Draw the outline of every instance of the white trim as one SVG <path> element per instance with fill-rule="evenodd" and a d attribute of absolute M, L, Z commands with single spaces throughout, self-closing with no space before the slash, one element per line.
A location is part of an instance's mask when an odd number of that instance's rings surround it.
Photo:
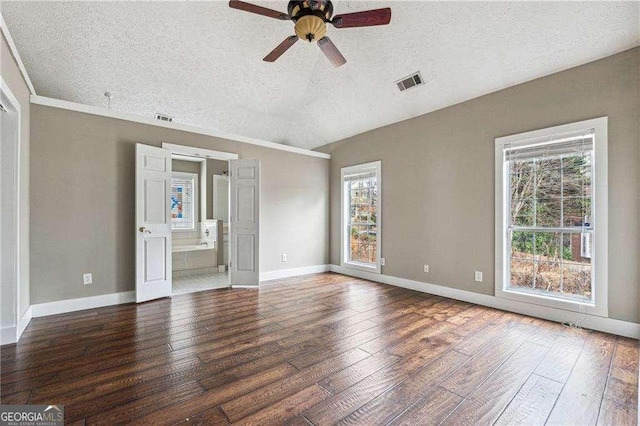
<path fill-rule="evenodd" d="M 14 290 L 15 294 L 14 315 L 11 326 L 4 327 L 0 333 L 0 341 L 8 342 L 6 333 L 14 333 L 11 342 L 16 342 L 19 338 L 18 334 L 20 309 L 21 272 L 20 268 L 21 260 L 21 235 L 22 231 L 21 220 L 21 200 L 23 195 L 22 190 L 23 183 L 21 178 L 22 172 L 21 161 L 23 156 L 22 149 L 22 112 L 21 105 L 2 76 L 0 74 L 0 100 L 6 99 L 10 105 L 4 105 L 7 109 L 15 114 L 15 128 L 11 130 L 15 131 L 15 158 L 13 174 L 14 178 L 16 199 L 14 200 L 15 216 L 15 265 L 11 265 L 15 268 L 15 286 Z M 6 25 L 2 19 L 0 25 Z"/>
<path fill-rule="evenodd" d="M 317 265 L 283 270 L 279 270 L 260 273 L 260 282 L 280 279 L 292 277 L 326 272 L 330 270 L 330 266 L 326 264 L 324 265 Z"/>
<path fill-rule="evenodd" d="M 341 168 L 341 177 L 340 181 L 341 189 L 341 202 L 340 206 L 341 228 L 341 235 L 340 240 L 341 246 L 340 250 L 341 262 L 341 267 L 356 269 L 368 272 L 381 273 L 381 263 L 382 251 L 381 247 L 382 235 L 382 169 L 382 161 L 372 162 L 349 166 Z M 348 217 L 348 213 L 345 209 L 346 205 L 345 180 L 345 175 L 363 170 L 370 170 L 374 169 L 376 173 L 377 191 L 376 229 L 377 260 L 376 265 L 361 264 L 356 262 L 349 262 L 347 259 L 347 240 L 349 236 L 346 231 L 347 227 L 346 223 Z"/>
<path fill-rule="evenodd" d="M 32 315 L 34 318 L 89 309 L 127 303 L 131 303 L 135 302 L 135 291 L 128 291 L 126 292 L 114 293 L 96 296 L 87 297 L 72 299 L 41 303 L 32 305 Z"/>
<path fill-rule="evenodd" d="M 41 303 L 30 306 L 20 322 L 18 339 L 32 318 L 35 318 L 102 307 L 135 302 L 135 291 L 123 292 L 80 298 Z M 330 265 L 313 265 L 315 266 L 304 267 L 285 270 L 273 271 L 260 274 L 260 281 L 264 281 L 318 273 L 330 271 Z M 0 344 L 16 343 L 16 327 L 5 327 L 0 330 Z M 257 289 L 257 286 L 233 286 L 233 288 L 248 288 Z"/>
<path fill-rule="evenodd" d="M 170 150 L 172 154 L 178 157 L 184 156 L 185 158 L 176 158 L 188 161 L 205 161 L 205 159 L 226 160 L 231 160 L 239 158 L 238 154 L 212 150 L 199 148 L 188 146 L 162 142 L 162 148 Z"/>
<path fill-rule="evenodd" d="M 243 143 L 314 157 L 325 159 L 330 159 L 331 155 L 323 153 L 305 149 L 262 140 L 199 127 L 176 123 L 177 122 L 165 122 L 153 118 L 141 116 L 134 114 L 120 112 L 113 110 L 50 98 L 41 96 L 31 95 L 30 100 L 32 104 L 46 106 L 117 119 L 176 130 L 225 139 L 232 141 Z"/>
<path fill-rule="evenodd" d="M 19 114 L 21 111 L 21 106 L 19 102 L 13 93 L 4 79 L 0 75 L 0 86 L 5 95 L 9 100 L 12 104 L 12 105 L 17 111 Z"/>
<path fill-rule="evenodd" d="M 19 322 L 17 332 L 17 340 L 19 340 L 22 334 L 28 325 L 32 318 L 32 306 L 29 306 L 29 307 Z"/>
<path fill-rule="evenodd" d="M 336 265 L 330 265 L 330 271 L 350 276 L 422 292 L 503 310 L 562 323 L 570 322 L 585 328 L 605 332 L 636 339 L 640 338 L 640 324 L 615 319 L 580 313 L 518 301 L 500 298 L 484 294 L 478 293 L 386 275 L 373 273 L 346 268 Z"/>
<path fill-rule="evenodd" d="M 191 162 L 203 163 L 206 162 L 206 158 L 197 158 L 185 155 L 177 154 L 173 154 L 172 152 L 172 160 L 177 160 Z M 163 148 L 165 148 L 164 145 Z"/>
<path fill-rule="evenodd" d="M 16 47 L 7 25 L 1 13 L 0 14 L 0 28 L 3 34 L 11 52 L 17 64 L 20 71 L 25 82 L 28 87 L 31 94 L 36 95 L 35 89 L 32 83 L 22 60 Z"/>
<path fill-rule="evenodd" d="M 591 315 L 608 317 L 608 194 L 607 169 L 608 165 L 607 154 L 607 117 L 598 118 L 503 137 L 495 138 L 495 297 L 508 299 L 540 306 L 544 306 L 577 312 L 585 312 Z M 549 142 L 570 135 L 574 135 L 594 129 L 593 186 L 593 203 L 595 207 L 592 221 L 594 229 L 595 252 L 593 259 L 594 283 L 593 288 L 594 294 L 593 303 L 582 303 L 578 301 L 564 300 L 547 296 L 504 289 L 504 282 L 507 266 L 504 262 L 504 254 L 508 252 L 508 243 L 505 232 L 507 213 L 508 188 L 506 170 L 507 164 L 504 160 L 504 149 L 507 144 L 514 146 L 527 146 Z"/>
<path fill-rule="evenodd" d="M 17 342 L 17 328 L 14 326 L 4 327 L 0 328 L 0 345 L 12 344 Z"/>
<path fill-rule="evenodd" d="M 207 220 L 207 180 L 208 178 L 206 161 L 202 161 L 200 164 L 199 187 L 200 187 L 199 199 L 200 205 L 200 218 L 198 222 L 197 228 L 199 233 L 200 238 L 202 234 L 201 224 Z"/>

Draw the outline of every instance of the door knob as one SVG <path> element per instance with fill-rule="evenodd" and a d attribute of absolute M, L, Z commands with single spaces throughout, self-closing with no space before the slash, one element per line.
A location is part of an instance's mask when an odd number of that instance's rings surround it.
<path fill-rule="evenodd" d="M 151 232 L 151 231 L 146 229 L 146 227 L 140 227 L 139 230 L 139 232 L 143 233 L 147 233 L 150 234 Z"/>

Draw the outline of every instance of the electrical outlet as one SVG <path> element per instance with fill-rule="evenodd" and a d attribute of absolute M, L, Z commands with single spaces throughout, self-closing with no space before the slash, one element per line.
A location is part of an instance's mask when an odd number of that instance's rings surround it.
<path fill-rule="evenodd" d="M 287 254 L 282 254 L 281 259 L 282 262 L 287 262 L 288 257 Z"/>
<path fill-rule="evenodd" d="M 429 273 L 429 266 L 430 265 L 426 264 L 424 266 L 424 273 Z"/>
<path fill-rule="evenodd" d="M 482 282 L 483 280 L 483 273 L 480 271 L 475 271 L 475 281 L 478 282 Z"/>
<path fill-rule="evenodd" d="M 380 260 L 381 266 L 385 266 L 385 264 L 386 262 L 384 257 L 383 256 Z"/>
<path fill-rule="evenodd" d="M 92 279 L 92 273 L 87 273 L 83 274 L 83 284 L 86 285 L 92 284 L 93 280 Z"/>

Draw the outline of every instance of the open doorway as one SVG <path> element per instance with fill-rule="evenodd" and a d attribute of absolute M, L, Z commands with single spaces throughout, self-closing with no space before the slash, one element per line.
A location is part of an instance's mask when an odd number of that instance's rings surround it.
<path fill-rule="evenodd" d="M 221 288 L 230 287 L 229 267 L 229 160 L 224 158 L 228 154 L 211 151 L 207 153 L 192 151 L 186 147 L 175 147 L 170 149 L 172 153 L 171 203 L 172 265 L 172 294 L 182 294 Z"/>
<path fill-rule="evenodd" d="M 226 273 L 224 251 L 227 245 L 229 274 L 224 276 L 224 286 L 258 288 L 260 272 L 259 246 L 260 190 L 260 161 L 256 159 L 238 159 L 238 155 L 234 154 L 165 143 L 160 148 L 143 144 L 136 144 L 136 298 L 138 303 L 173 295 L 173 265 L 174 253 L 173 234 L 176 227 L 184 231 L 181 251 L 211 251 L 206 256 L 208 260 L 214 259 L 213 264 L 220 275 L 223 265 Z M 224 225 L 224 219 L 212 220 L 217 226 L 206 226 L 209 188 L 213 197 L 213 190 L 207 182 L 206 159 L 222 160 L 229 162 L 228 209 L 228 225 Z M 182 189 L 172 188 L 172 163 L 173 159 L 184 160 L 200 164 L 199 173 L 184 172 Z M 189 191 L 192 195 L 190 200 L 182 196 Z M 186 259 L 190 266 L 198 265 L 191 260 Z M 191 291 L 204 291 L 192 285 Z M 211 281 L 205 289 L 214 288 Z M 225 228 L 229 235 L 225 239 Z M 218 264 L 219 253 L 222 261 Z M 202 217 L 206 225 L 201 225 Z M 212 204 L 211 211 L 215 210 Z"/>

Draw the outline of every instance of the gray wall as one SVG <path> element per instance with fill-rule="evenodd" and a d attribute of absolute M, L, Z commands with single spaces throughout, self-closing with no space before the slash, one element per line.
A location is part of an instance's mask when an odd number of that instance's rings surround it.
<path fill-rule="evenodd" d="M 0 73 L 11 91 L 21 105 L 21 131 L 19 159 L 20 167 L 20 184 L 21 188 L 19 204 L 20 213 L 19 222 L 19 241 L 20 245 L 19 262 L 19 283 L 18 287 L 19 297 L 19 318 L 21 318 L 28 309 L 31 303 L 30 298 L 30 261 L 29 242 L 30 238 L 29 217 L 30 208 L 29 201 L 30 186 L 29 179 L 30 155 L 30 91 L 20 72 L 17 64 L 11 53 L 4 36 L 0 36 Z"/>
<path fill-rule="evenodd" d="M 197 162 L 172 159 L 172 171 L 183 172 L 191 173 L 200 174 L 200 162 Z"/>
<path fill-rule="evenodd" d="M 493 295 L 494 289 L 494 138 L 602 116 L 609 116 L 609 317 L 640 323 L 640 261 L 640 61 L 640 47 L 604 59 L 532 81 L 463 103 L 369 132 L 320 148 L 320 151 L 331 153 L 331 233 L 330 243 L 331 263 L 340 264 L 340 167 L 382 159 L 383 222 L 382 252 L 386 260 L 383 274 Z M 484 271 L 484 283 L 474 283 L 474 270 Z M 424 263 L 431 265 L 429 274 L 422 273 Z"/>
<path fill-rule="evenodd" d="M 135 181 L 135 142 L 158 146 L 165 142 L 236 153 L 242 158 L 259 158 L 261 162 L 261 237 L 260 266 L 262 272 L 324 264 L 328 262 L 327 233 L 329 166 L 328 160 L 211 137 L 32 104 L 31 109 L 31 202 L 32 250 L 31 289 L 32 303 L 37 303 L 133 290 L 135 283 Z M 94 285 L 82 285 L 82 272 L 94 272 Z M 288 253 L 288 263 L 280 263 L 280 253 Z"/>

